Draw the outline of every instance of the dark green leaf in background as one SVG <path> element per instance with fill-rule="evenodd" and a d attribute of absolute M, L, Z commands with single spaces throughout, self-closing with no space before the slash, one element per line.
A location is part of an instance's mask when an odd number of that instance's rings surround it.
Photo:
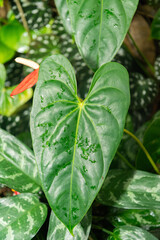
<path fill-rule="evenodd" d="M 102 66 L 96 73 L 93 79 L 87 98 L 82 102 L 78 99 L 75 75 L 72 67 L 66 58 L 61 55 L 56 55 L 46 59 L 40 66 L 38 82 L 36 86 L 32 111 L 31 116 L 31 129 L 35 154 L 44 191 L 51 207 L 57 216 L 66 226 L 72 233 L 73 227 L 81 221 L 99 191 L 118 146 L 122 136 L 126 116 L 129 104 L 129 92 L 128 73 L 124 67 L 117 63 L 109 63 Z"/>
<path fill-rule="evenodd" d="M 113 233 L 113 235 L 112 235 L 107 239 L 110 240 L 158 240 L 158 239 L 148 232 L 147 231 L 137 227 L 133 226 L 121 226 L 123 227 L 116 228 Z"/>
<path fill-rule="evenodd" d="M 47 238 L 47 240 L 84 240 L 88 240 L 89 235 L 91 227 L 91 211 L 88 212 L 84 217 L 80 223 L 75 227 L 73 232 L 74 236 L 72 236 L 68 230 L 64 225 L 55 215 L 52 210 L 50 218 L 49 227 Z"/>
<path fill-rule="evenodd" d="M 74 1 L 72 0 L 68 0 L 68 5 L 70 13 L 71 21 L 76 43 L 82 56 L 83 56 L 87 64 L 95 71 L 103 64 L 111 61 L 116 53 L 120 47 L 124 39 L 127 32 L 133 16 L 137 7 L 138 0 L 112 0 L 108 1 L 98 0 L 92 0 L 88 1 L 84 0 L 78 0 Z"/>
<path fill-rule="evenodd" d="M 44 222 L 46 218 L 47 214 L 47 208 L 44 204 L 40 203 L 38 198 L 32 194 L 19 194 L 21 195 L 5 198 L 1 198 L 0 201 L 0 239 L 3 240 L 31 240 L 35 235 L 38 231 Z"/>
<path fill-rule="evenodd" d="M 155 16 L 151 26 L 151 35 L 153 39 L 155 39 L 160 40 L 160 8 Z"/>
<path fill-rule="evenodd" d="M 16 138 L 5 131 L 1 129 L 0 130 L 0 183 L 6 184 L 9 187 L 15 189 L 15 190 L 23 193 L 24 192 L 36 192 L 40 190 L 40 185 L 35 159 L 33 154 L 31 150 L 28 148 Z"/>
<path fill-rule="evenodd" d="M 104 183 L 101 190 L 98 195 L 97 200 L 104 205 L 113 206 L 120 208 L 131 209 L 160 209 L 160 176 L 150 173 L 142 171 L 122 170 L 110 170 Z"/>
<path fill-rule="evenodd" d="M 154 116 L 154 118 L 150 122 L 147 127 L 144 133 L 143 139 L 143 143 L 146 148 L 151 156 L 155 163 L 160 163 L 160 111 L 158 111 Z M 137 168 L 141 170 L 148 170 L 148 171 L 152 170 L 152 167 L 143 151 L 140 149 L 136 160 Z"/>

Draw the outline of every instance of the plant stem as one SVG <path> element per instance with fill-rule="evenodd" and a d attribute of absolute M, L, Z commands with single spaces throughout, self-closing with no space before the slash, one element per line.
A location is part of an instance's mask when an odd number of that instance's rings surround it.
<path fill-rule="evenodd" d="M 104 232 L 110 235 L 112 235 L 114 234 L 110 231 L 106 229 L 96 225 L 92 224 L 92 226 L 94 229 L 98 229 L 103 231 Z"/>
<path fill-rule="evenodd" d="M 148 66 L 154 75 L 154 68 L 150 63 L 143 53 L 141 51 L 137 45 L 129 31 L 128 30 L 128 35 L 132 42 L 134 46 L 139 54 L 143 59 Z"/>
<path fill-rule="evenodd" d="M 27 32 L 30 39 L 31 40 L 32 40 L 32 36 L 31 36 L 27 21 L 24 14 L 21 4 L 19 0 L 15 0 L 15 2 L 19 11 L 23 25 Z"/>
<path fill-rule="evenodd" d="M 144 152 L 146 156 L 150 162 L 152 166 L 156 172 L 156 173 L 160 175 L 160 172 L 155 163 L 150 155 L 147 150 L 138 138 L 133 134 L 129 131 L 125 129 L 124 128 L 124 132 L 131 136 L 138 144 Z"/>
<path fill-rule="evenodd" d="M 136 170 L 136 168 L 125 158 L 122 154 L 117 151 L 117 153 L 116 153 L 128 166 L 132 169 Z"/>

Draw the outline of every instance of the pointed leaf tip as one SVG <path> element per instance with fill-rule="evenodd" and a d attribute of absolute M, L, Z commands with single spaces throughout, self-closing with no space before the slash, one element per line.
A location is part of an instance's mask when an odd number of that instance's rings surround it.
<path fill-rule="evenodd" d="M 38 80 L 38 77 L 39 69 L 37 69 L 35 70 L 25 77 L 23 81 L 14 89 L 10 95 L 13 99 L 13 96 L 18 94 L 30 88 L 35 85 Z"/>

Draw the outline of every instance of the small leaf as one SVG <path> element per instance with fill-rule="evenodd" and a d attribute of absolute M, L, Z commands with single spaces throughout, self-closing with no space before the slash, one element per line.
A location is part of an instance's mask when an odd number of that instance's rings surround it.
<path fill-rule="evenodd" d="M 52 210 L 50 218 L 49 227 L 47 238 L 47 240 L 55 240 L 59 239 L 68 240 L 88 240 L 89 235 L 91 227 L 91 211 L 90 211 L 86 214 L 81 222 L 75 227 L 73 232 L 74 236 L 75 237 L 73 237 L 65 226 L 56 216 Z"/>
<path fill-rule="evenodd" d="M 80 52 L 83 57 L 88 65 L 95 71 L 103 64 L 111 61 L 120 47 L 123 41 L 128 30 L 133 16 L 137 7 L 138 0 L 128 0 L 126 1 L 122 0 L 102 1 L 92 0 L 88 1 L 84 0 L 75 0 L 77 1 L 68 0 L 68 5 L 70 13 L 72 27 L 76 42 Z"/>
<path fill-rule="evenodd" d="M 20 41 L 22 36 L 25 31 L 24 27 L 18 22 L 17 21 L 13 21 L 7 24 L 2 27 L 1 26 L 0 33 L 0 38 L 1 42 L 3 42 L 7 47 L 11 49 L 16 50 L 18 49 L 20 45 Z"/>
<path fill-rule="evenodd" d="M 0 63 L 4 63 L 8 61 L 14 56 L 15 52 L 14 50 L 8 47 L 3 43 L 0 41 Z"/>
<path fill-rule="evenodd" d="M 110 170 L 102 188 L 98 195 L 97 200 L 101 203 L 105 205 L 128 209 L 160 209 L 160 176 L 151 173 L 140 171 L 132 171 L 126 170 L 128 171 L 120 170 Z"/>
<path fill-rule="evenodd" d="M 0 114 L 7 116 L 11 116 L 14 112 L 32 98 L 33 92 L 32 88 L 28 89 L 22 93 L 21 93 L 13 98 L 10 97 L 11 92 L 15 89 L 16 86 L 12 86 L 12 87 L 2 89 L 2 91 L 0 91 Z"/>
<path fill-rule="evenodd" d="M 131 225 L 139 227 L 141 227 L 146 230 L 151 230 L 155 229 L 160 228 L 160 210 L 150 210 L 142 209 L 144 210 L 135 209 L 131 210 L 133 209 L 125 210 L 127 209 L 120 209 L 114 208 L 116 209 L 111 209 L 108 215 L 107 214 L 107 219 L 113 226 L 118 227 L 125 225 Z"/>
<path fill-rule="evenodd" d="M 44 222 L 47 216 L 47 208 L 44 204 L 40 203 L 38 198 L 34 195 L 32 194 L 21 194 L 19 195 L 0 199 L 0 239 L 3 240 L 23 240 L 28 240 L 33 238 L 36 234 Z"/>
<path fill-rule="evenodd" d="M 152 30 L 151 35 L 154 40 L 155 39 L 160 40 L 160 8 L 155 16 L 151 26 L 151 32 Z"/>
<path fill-rule="evenodd" d="M 4 86 L 4 85 L 6 78 L 6 72 L 5 68 L 3 64 L 0 64 L 0 92 L 1 90 Z"/>
<path fill-rule="evenodd" d="M 123 227 L 116 228 L 113 233 L 113 235 L 112 235 L 107 239 L 110 240 L 158 240 L 158 239 L 148 232 L 147 231 L 137 227 L 133 226 L 121 226 Z"/>
<path fill-rule="evenodd" d="M 55 0 L 55 3 L 57 8 L 62 20 L 64 26 L 67 32 L 71 35 L 72 35 L 72 30 L 70 18 L 69 13 L 68 4 L 67 6 L 67 1 L 65 0 Z"/>
<path fill-rule="evenodd" d="M 102 66 L 95 74 L 87 98 L 81 103 L 77 95 L 77 89 L 74 71 L 67 59 L 61 55 L 54 55 L 44 60 L 40 66 L 39 77 L 36 87 L 31 115 L 31 130 L 34 150 L 44 191 L 51 207 L 55 214 L 65 225 L 71 233 L 75 226 L 81 221 L 100 189 L 109 167 L 122 137 L 125 120 L 129 104 L 129 82 L 127 70 L 118 63 L 109 63 Z"/>
<path fill-rule="evenodd" d="M 31 150 L 28 148 L 12 135 L 11 135 L 7 132 L 1 129 L 0 130 L 0 183 L 6 184 L 9 187 L 14 189 L 19 192 L 23 193 L 24 192 L 34 192 L 32 193 L 39 191 L 40 187 L 39 184 L 40 184 L 36 165 L 34 156 Z"/>

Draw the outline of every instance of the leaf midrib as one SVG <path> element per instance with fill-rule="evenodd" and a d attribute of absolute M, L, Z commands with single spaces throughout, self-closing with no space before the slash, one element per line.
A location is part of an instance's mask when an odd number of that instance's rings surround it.
<path fill-rule="evenodd" d="M 78 109 L 80 109 L 79 112 L 77 123 L 75 137 L 74 149 L 72 161 L 71 177 L 70 186 L 70 198 L 69 213 L 69 222 L 70 230 L 72 229 L 71 224 L 71 216 L 72 212 L 71 209 L 72 205 L 71 207 L 72 203 L 72 193 L 73 177 L 74 164 L 75 158 L 76 148 L 78 133 L 79 124 L 82 110 L 82 108 L 82 107 Z"/>

